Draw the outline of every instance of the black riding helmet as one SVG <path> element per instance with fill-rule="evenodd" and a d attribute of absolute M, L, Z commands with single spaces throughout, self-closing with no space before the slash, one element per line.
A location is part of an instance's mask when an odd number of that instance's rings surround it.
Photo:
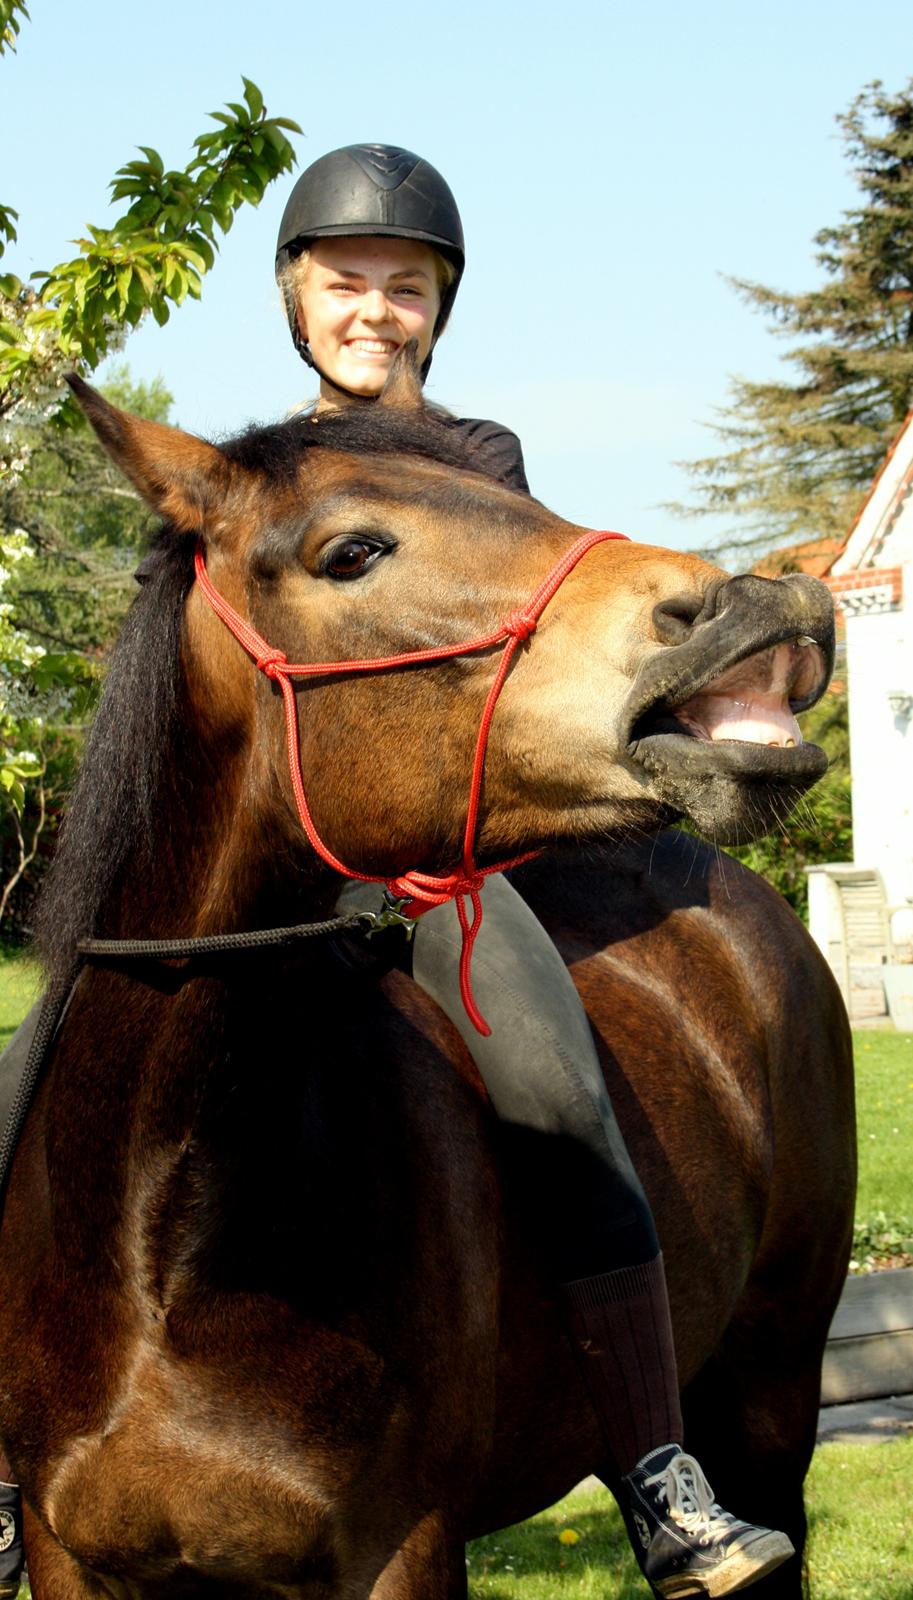
<path fill-rule="evenodd" d="M 443 291 L 431 349 L 446 326 L 464 269 L 464 242 L 460 216 L 450 188 L 435 168 L 414 153 L 385 144 L 362 144 L 340 148 L 320 158 L 303 173 L 292 190 L 280 224 L 276 255 L 276 277 L 312 240 L 324 237 L 357 235 L 399 237 L 427 243 L 448 260 L 456 271 L 453 282 Z M 304 360 L 318 372 L 306 342 L 301 338 L 294 300 L 283 284 L 293 343 Z M 430 351 L 421 371 L 426 378 L 432 357 Z"/>

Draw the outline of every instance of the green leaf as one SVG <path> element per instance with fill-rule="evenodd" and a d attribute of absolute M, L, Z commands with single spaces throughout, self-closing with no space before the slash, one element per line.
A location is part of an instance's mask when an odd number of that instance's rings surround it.
<path fill-rule="evenodd" d="M 149 166 L 158 178 L 164 177 L 164 165 L 161 156 L 154 148 L 140 145 L 139 147 L 147 159 Z"/>
<path fill-rule="evenodd" d="M 21 811 L 25 798 L 24 786 L 19 778 L 12 769 L 2 766 L 0 770 L 0 784 L 9 794 L 11 802 L 17 811 Z"/>
<path fill-rule="evenodd" d="M 187 245 L 181 246 L 181 254 L 185 261 L 203 273 L 206 269 L 206 262 L 198 250 Z"/>
<path fill-rule="evenodd" d="M 73 687 L 96 682 L 98 675 L 97 670 L 85 656 L 77 652 L 46 653 L 28 669 L 36 687 L 43 692 L 60 687 Z"/>
<path fill-rule="evenodd" d="M 130 216 L 139 224 L 145 224 L 159 213 L 159 202 L 155 196 L 146 194 L 135 203 L 131 210 Z"/>
<path fill-rule="evenodd" d="M 223 176 L 212 188 L 211 201 L 213 205 L 225 209 L 232 209 L 236 202 L 236 185 L 228 178 Z"/>
<path fill-rule="evenodd" d="M 202 257 L 207 271 L 212 269 L 215 263 L 216 253 L 216 245 L 207 238 L 203 237 L 198 237 L 195 246 L 199 253 Z"/>
<path fill-rule="evenodd" d="M 156 281 L 155 277 L 144 264 L 138 262 L 135 267 L 135 271 L 136 277 L 141 284 L 147 296 L 151 298 L 156 293 Z"/>
<path fill-rule="evenodd" d="M 0 55 L 7 48 L 15 52 L 17 39 L 20 31 L 20 23 L 16 14 L 17 10 L 24 18 L 29 19 L 29 13 L 24 0 L 0 0 Z"/>
<path fill-rule="evenodd" d="M 256 120 L 262 116 L 264 108 L 263 96 L 257 86 L 250 80 L 242 75 L 245 99 L 250 110 L 252 118 Z"/>
<path fill-rule="evenodd" d="M 261 130 L 264 139 L 280 157 L 285 155 L 285 151 L 291 153 L 291 147 L 277 126 L 275 122 L 271 121 L 263 124 Z"/>

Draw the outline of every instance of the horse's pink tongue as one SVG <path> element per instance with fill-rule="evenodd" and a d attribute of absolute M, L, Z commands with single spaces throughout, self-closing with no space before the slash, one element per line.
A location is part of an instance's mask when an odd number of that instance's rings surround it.
<path fill-rule="evenodd" d="M 735 664 L 677 710 L 676 716 L 699 737 L 715 741 L 729 740 L 783 747 L 801 744 L 802 738 L 798 723 L 789 708 L 790 683 L 795 685 L 802 674 L 803 648 L 797 640 L 768 648 Z"/>
<path fill-rule="evenodd" d="M 779 746 L 798 745 L 803 741 L 800 729 L 782 693 L 753 692 L 744 702 L 727 695 L 710 693 L 697 695 L 683 710 L 683 720 L 712 741 L 729 740 Z"/>

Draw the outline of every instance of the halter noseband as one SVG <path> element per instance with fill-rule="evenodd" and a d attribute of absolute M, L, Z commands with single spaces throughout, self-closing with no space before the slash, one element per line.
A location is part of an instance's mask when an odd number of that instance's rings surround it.
<path fill-rule="evenodd" d="M 399 921 L 412 921 L 434 907 L 455 900 L 461 929 L 460 988 L 466 1012 L 477 1031 L 485 1037 L 492 1032 L 477 1008 L 471 989 L 471 958 L 482 919 L 480 892 L 486 877 L 534 858 L 540 852 L 530 851 L 485 868 L 476 866 L 474 851 L 487 745 L 494 711 L 517 646 L 533 634 L 546 607 L 583 556 L 597 544 L 628 537 L 612 531 L 592 531 L 579 537 L 550 571 L 523 608 L 510 614 L 489 634 L 456 644 L 376 659 L 304 664 L 290 664 L 284 653 L 273 648 L 222 596 L 208 576 L 202 544 L 197 549 L 195 559 L 196 580 L 211 607 L 265 676 L 279 685 L 284 701 L 289 769 L 299 819 L 312 848 L 328 865 L 343 876 L 357 881 L 382 883 L 396 903 Z M 423 663 L 431 663 L 487 649 L 505 641 L 497 671 L 488 693 L 479 728 L 472 769 L 461 868 L 440 877 L 414 870 L 391 878 L 357 872 L 339 861 L 319 837 L 308 805 L 301 767 L 296 696 L 291 678 L 374 672 Z M 472 904 L 472 920 L 467 916 L 466 899 Z"/>

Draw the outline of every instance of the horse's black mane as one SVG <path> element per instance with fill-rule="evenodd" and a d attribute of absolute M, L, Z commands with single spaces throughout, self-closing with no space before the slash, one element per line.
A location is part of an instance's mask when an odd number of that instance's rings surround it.
<path fill-rule="evenodd" d="M 193 582 L 193 541 L 166 524 L 156 536 L 142 569 L 145 581 L 123 627 L 110 664 L 105 690 L 92 728 L 55 859 L 38 903 L 35 922 L 38 951 L 50 976 L 63 977 L 73 966 L 79 939 L 106 931 L 99 920 L 128 859 L 145 852 L 151 861 L 163 805 L 188 803 L 176 790 L 181 782 L 180 740 L 185 720 L 179 657 L 184 602 Z M 306 450 L 323 447 L 364 455 L 415 455 L 460 468 L 472 465 L 462 431 L 450 425 L 448 414 L 431 408 L 409 412 L 373 405 L 314 418 L 304 415 L 272 426 L 252 428 L 219 446 L 225 457 L 278 483 L 294 480 Z"/>
<path fill-rule="evenodd" d="M 182 682 L 178 667 L 184 601 L 193 582 L 193 541 L 166 528 L 154 540 L 154 569 L 135 600 L 115 647 L 104 691 L 90 734 L 54 861 L 38 901 L 35 926 L 39 954 L 51 978 L 61 978 L 73 967 L 78 939 L 104 931 L 97 920 L 126 859 L 139 847 L 151 851 L 155 821 L 165 784 L 173 773 L 181 710 Z"/>
<path fill-rule="evenodd" d="M 276 482 L 292 480 L 297 473 L 304 451 L 314 447 L 324 447 L 361 455 L 372 454 L 416 455 L 458 468 L 473 468 L 471 447 L 463 431 L 454 426 L 455 419 L 443 409 L 429 406 L 410 411 L 376 404 L 316 415 L 305 413 L 269 427 L 255 426 L 219 447 L 224 455 L 245 469 L 262 471 Z"/>

